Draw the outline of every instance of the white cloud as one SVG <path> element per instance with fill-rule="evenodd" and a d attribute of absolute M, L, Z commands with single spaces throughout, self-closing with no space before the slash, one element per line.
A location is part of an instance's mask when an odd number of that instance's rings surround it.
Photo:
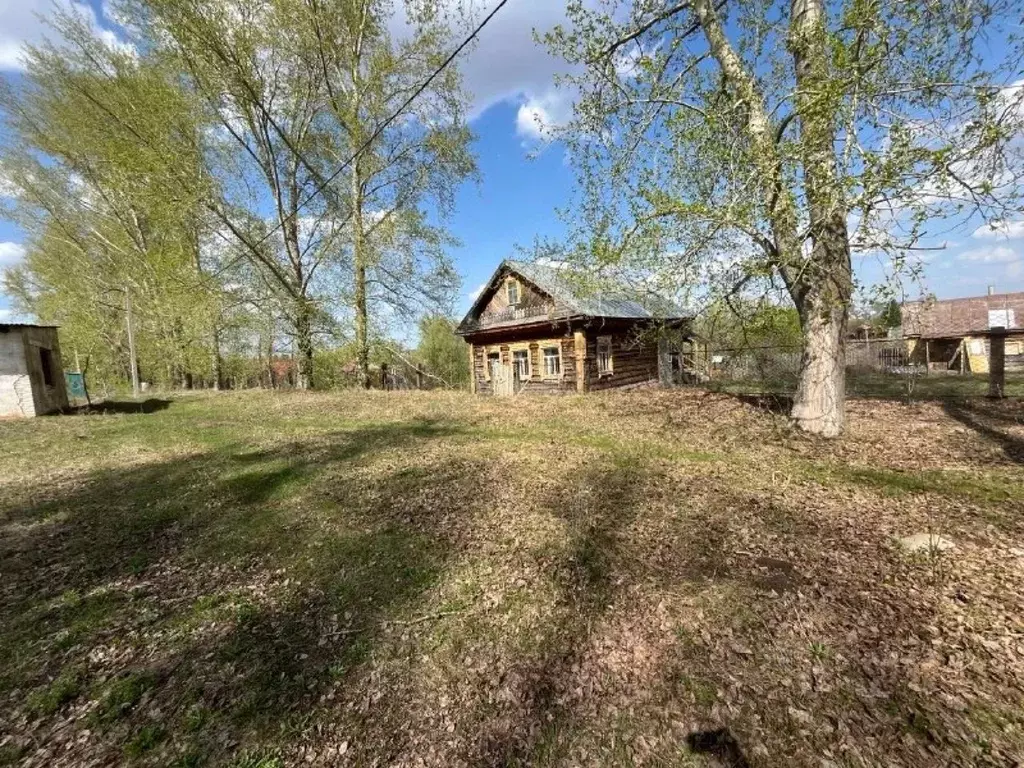
<path fill-rule="evenodd" d="M 6 242 L 0 242 L 0 268 L 13 266 L 20 262 L 26 252 L 24 246 L 18 243 L 8 241 Z"/>
<path fill-rule="evenodd" d="M 552 88 L 540 96 L 528 97 L 519 107 L 516 118 L 516 133 L 527 140 L 546 141 L 552 139 L 552 130 L 568 122 L 572 113 L 572 102 L 566 93 Z"/>
<path fill-rule="evenodd" d="M 1024 238 L 1024 220 L 1016 220 L 1012 221 L 996 221 L 982 225 L 973 231 L 972 237 L 978 239 L 993 239 L 1004 240 Z"/>
<path fill-rule="evenodd" d="M 463 85 L 472 97 L 468 117 L 473 121 L 489 108 L 500 103 L 524 104 L 527 112 L 521 108 L 516 120 L 517 131 L 533 138 L 540 137 L 534 129 L 538 124 L 528 119 L 541 111 L 553 109 L 547 98 L 553 88 L 555 75 L 569 72 L 569 66 L 561 59 L 549 55 L 545 47 L 534 40 L 534 32 L 542 34 L 565 20 L 565 3 L 553 0 L 515 0 L 502 8 L 482 30 L 475 45 L 460 56 L 458 64 L 463 77 Z M 460 8 L 471 6 L 475 13 L 474 26 L 495 8 L 500 0 L 444 0 L 443 5 L 456 14 Z M 403 3 L 396 3 L 396 13 L 389 26 L 395 37 L 402 37 L 408 29 Z M 548 118 L 563 119 L 563 110 L 546 114 Z"/>
<path fill-rule="evenodd" d="M 88 3 L 75 0 L 0 0 L 0 71 L 19 71 L 24 69 L 23 58 L 25 44 L 39 44 L 47 37 L 53 37 L 57 34 L 42 20 L 53 14 L 55 8 L 75 13 L 86 20 L 95 35 L 109 47 L 122 52 L 134 52 L 134 47 L 118 38 L 115 32 L 103 26 L 98 14 Z"/>
<path fill-rule="evenodd" d="M 475 302 L 487 287 L 488 282 L 482 283 L 468 295 L 471 302 Z"/>
<path fill-rule="evenodd" d="M 963 252 L 959 255 L 959 259 L 967 261 L 990 263 L 1004 263 L 1017 261 L 1021 258 L 1020 254 L 1013 248 L 1001 245 L 991 247 L 972 249 Z"/>
<path fill-rule="evenodd" d="M 568 72 L 568 67 L 565 62 L 549 55 L 543 45 L 538 45 L 534 39 L 534 30 L 542 34 L 565 20 L 564 3 L 550 0 L 517 0 L 506 5 L 481 32 L 478 44 L 461 63 L 466 88 L 474 95 L 470 118 L 476 117 L 489 107 L 502 101 L 515 101 L 524 98 L 529 101 L 540 98 L 551 89 L 555 74 Z M 499 0 L 485 0 L 480 11 L 481 17 L 492 10 Z"/>

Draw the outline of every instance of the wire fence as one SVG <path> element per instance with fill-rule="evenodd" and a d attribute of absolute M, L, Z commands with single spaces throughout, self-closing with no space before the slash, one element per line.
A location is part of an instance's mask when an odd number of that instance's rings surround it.
<path fill-rule="evenodd" d="M 967 349 L 958 344 L 925 346 L 914 339 L 849 339 L 845 345 L 847 393 L 852 396 L 917 399 L 952 398 L 986 396 L 989 386 L 988 370 L 972 369 Z M 801 364 L 801 348 L 794 346 L 715 347 L 698 343 L 694 345 L 680 371 L 679 382 L 742 394 L 792 395 L 796 390 Z M 1007 356 L 1005 395 L 1024 398 L 1024 366 L 1011 365 Z"/>

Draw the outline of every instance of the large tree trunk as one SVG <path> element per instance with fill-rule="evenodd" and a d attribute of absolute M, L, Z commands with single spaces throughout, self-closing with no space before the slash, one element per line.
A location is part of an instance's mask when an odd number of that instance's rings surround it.
<path fill-rule="evenodd" d="M 312 321 L 308 305 L 305 300 L 301 300 L 296 312 L 295 327 L 295 334 L 297 353 L 296 358 L 296 388 L 303 390 L 312 388 L 313 372 L 313 352 Z"/>
<path fill-rule="evenodd" d="M 799 310 L 803 335 L 803 351 L 798 385 L 791 412 L 791 416 L 798 427 L 804 431 L 828 437 L 841 435 L 845 425 L 845 352 L 846 308 L 821 296 L 806 296 Z"/>
<path fill-rule="evenodd" d="M 804 345 L 800 377 L 791 415 L 798 427 L 808 432 L 828 437 L 840 436 L 845 426 L 845 343 L 846 320 L 852 293 L 852 274 L 844 192 L 836 157 L 836 117 L 839 107 L 832 88 L 824 4 L 821 0 L 792 0 L 791 27 L 787 45 L 793 57 L 798 91 L 796 102 L 800 128 L 800 152 L 807 203 L 811 249 L 810 256 L 789 287 L 800 314 Z"/>

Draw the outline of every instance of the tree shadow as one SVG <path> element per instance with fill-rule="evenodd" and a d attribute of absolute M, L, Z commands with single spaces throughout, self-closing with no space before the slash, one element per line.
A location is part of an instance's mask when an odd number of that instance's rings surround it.
<path fill-rule="evenodd" d="M 87 405 L 83 405 L 71 407 L 62 412 L 66 415 L 134 414 L 149 414 L 165 410 L 171 406 L 174 401 L 160 398 L 148 398 L 144 400 L 106 400 Z"/>
<path fill-rule="evenodd" d="M 688 734 L 686 741 L 691 753 L 714 756 L 725 768 L 750 768 L 750 764 L 737 741 L 727 727 L 714 730 L 706 731 L 696 731 Z"/>
<path fill-rule="evenodd" d="M 1015 425 L 1020 424 L 1019 417 L 1008 415 L 994 403 L 978 399 L 970 401 L 943 401 L 943 409 L 946 414 L 973 431 L 986 441 L 998 445 L 1008 460 L 1018 464 L 1024 464 L 1024 439 L 1008 434 L 997 426 L 1000 423 Z"/>
<path fill-rule="evenodd" d="M 47 495 L 33 505 L 0 507 L 0 557 L 5 575 L 0 591 L 0 689 L 45 692 L 70 673 L 78 682 L 65 707 L 96 700 L 88 719 L 109 753 L 99 761 L 122 761 L 119 743 L 149 727 L 198 760 L 216 758 L 288 728 L 300 728 L 319 710 L 329 690 L 359 684 L 364 662 L 390 623 L 412 613 L 458 552 L 459 514 L 468 516 L 480 501 L 475 480 L 480 467 L 471 461 L 455 465 L 414 453 L 409 467 L 367 462 L 381 451 L 400 452 L 457 430 L 449 424 L 421 421 L 338 432 L 305 444 L 290 442 L 254 451 L 231 446 L 186 459 L 93 473 L 84 484 L 61 492 L 39 489 L 26 497 Z M 91 651 L 123 637 L 148 635 L 156 630 L 157 641 L 128 650 L 115 662 L 98 661 Z M 138 696 L 109 715 L 107 702 L 120 683 Z M 444 515 L 429 502 L 441 493 L 445 499 Z M 36 740 L 46 742 L 47 719 L 43 717 Z"/>
<path fill-rule="evenodd" d="M 735 394 L 727 393 L 744 404 L 760 410 L 775 414 L 788 416 L 792 409 L 793 399 L 792 395 L 771 393 L 755 394 Z"/>

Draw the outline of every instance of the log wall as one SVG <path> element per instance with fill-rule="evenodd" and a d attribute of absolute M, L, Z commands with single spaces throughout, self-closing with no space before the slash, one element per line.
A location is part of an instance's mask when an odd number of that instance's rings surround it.
<path fill-rule="evenodd" d="M 587 333 L 587 347 L 586 368 L 588 381 L 587 388 L 592 391 L 596 391 L 633 385 L 657 380 L 659 375 L 657 343 L 653 340 L 638 341 L 633 330 L 625 331 L 620 330 L 607 333 L 593 332 Z M 599 374 L 597 353 L 598 337 L 610 336 L 612 355 L 612 372 L 607 374 Z"/>

